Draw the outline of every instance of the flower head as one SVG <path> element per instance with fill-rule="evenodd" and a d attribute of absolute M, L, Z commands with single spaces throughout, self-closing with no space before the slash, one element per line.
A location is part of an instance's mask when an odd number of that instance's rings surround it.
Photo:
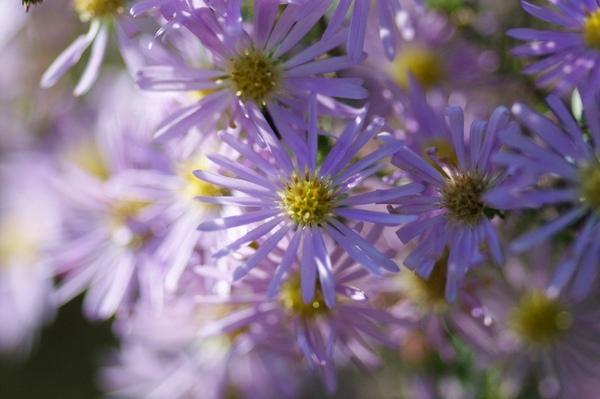
<path fill-rule="evenodd" d="M 505 171 L 491 163 L 491 157 L 499 148 L 498 134 L 513 126 L 509 123 L 508 110 L 499 107 L 488 122 L 474 122 L 466 144 L 462 109 L 452 107 L 448 109 L 449 123 L 443 130 L 451 134 L 446 141 L 452 144 L 454 157 L 441 159 L 436 156 L 435 147 L 430 150 L 429 161 L 407 148 L 400 149 L 393 159 L 393 163 L 406 172 L 413 181 L 425 184 L 429 188 L 421 195 L 404 197 L 392 202 L 400 206 L 391 209 L 394 214 L 419 214 L 419 219 L 407 224 L 398 231 L 398 237 L 406 243 L 418 237 L 417 248 L 405 259 L 405 264 L 423 277 L 427 278 L 445 250 L 449 249 L 446 299 L 453 300 L 456 296 L 458 287 L 469 268 L 484 259 L 484 253 L 489 253 L 496 264 L 501 264 L 503 260 L 499 239 L 490 219 L 496 214 L 485 198 L 485 194 L 504 179 Z"/>
<path fill-rule="evenodd" d="M 317 41 L 305 47 L 302 40 L 309 31 L 315 28 L 329 7 L 329 1 L 308 0 L 302 3 L 289 3 L 282 7 L 281 1 L 256 1 L 252 21 L 246 21 L 239 2 L 227 7 L 214 2 L 200 7 L 191 7 L 185 2 L 176 3 L 172 12 L 164 13 L 169 22 L 163 31 L 169 33 L 171 27 L 185 26 L 184 36 L 194 42 L 201 42 L 206 54 L 203 64 L 198 62 L 202 55 L 201 51 L 178 53 L 160 60 L 158 64 L 142 68 L 137 75 L 137 81 L 142 90 L 202 92 L 200 100 L 180 110 L 170 117 L 157 129 L 156 136 L 163 140 L 185 133 L 192 126 L 199 126 L 203 132 L 213 132 L 218 119 L 233 118 L 237 124 L 258 115 L 249 109 L 263 107 L 275 118 L 289 109 L 302 112 L 308 104 L 308 92 L 316 93 L 323 112 L 334 113 L 338 116 L 355 116 L 358 111 L 338 102 L 333 98 L 362 99 L 367 93 L 360 85 L 362 80 L 355 78 L 338 78 L 335 74 L 357 63 L 346 55 L 331 56 L 330 51 L 341 45 L 348 35 L 347 28 L 336 24 L 330 25 Z"/>
<path fill-rule="evenodd" d="M 578 86 L 590 88 L 597 88 L 600 84 L 600 4 L 594 1 L 579 1 L 572 5 L 565 1 L 553 1 L 553 7 L 538 6 L 522 0 L 522 7 L 526 12 L 539 19 L 560 26 L 557 30 L 539 30 L 524 28 L 510 30 L 508 34 L 518 39 L 529 42 L 513 49 L 513 54 L 520 57 L 538 57 L 542 58 L 525 69 L 525 73 L 540 76 L 536 82 L 538 86 L 554 88 L 560 92 L 565 93 Z"/>
<path fill-rule="evenodd" d="M 497 154 L 495 161 L 513 169 L 515 177 L 488 194 L 491 203 L 510 209 L 539 208 L 543 206 L 560 206 L 560 214 L 545 225 L 514 240 L 510 247 L 519 253 L 577 224 L 577 236 L 557 273 L 552 285 L 558 291 L 571 281 L 575 291 L 581 296 L 590 289 L 598 270 L 596 259 L 600 251 L 600 215 L 599 211 L 600 197 L 600 163 L 598 142 L 600 144 L 600 115 L 597 110 L 597 95 L 584 96 L 584 106 L 587 125 L 581 128 L 561 100 L 555 96 L 548 97 L 547 102 L 557 119 L 553 121 L 535 112 L 525 105 L 518 103 L 513 106 L 513 115 L 534 137 L 530 138 L 517 131 L 507 132 L 501 139 L 511 151 Z"/>
<path fill-rule="evenodd" d="M 208 157 L 224 169 L 220 175 L 197 171 L 196 177 L 244 195 L 207 198 L 200 198 L 205 201 L 239 205 L 250 210 L 239 215 L 208 221 L 200 225 L 200 230 L 219 230 L 242 226 L 254 226 L 248 233 L 219 251 L 218 256 L 226 255 L 252 242 L 258 242 L 258 250 L 234 274 L 236 279 L 242 278 L 254 268 L 286 237 L 291 239 L 282 263 L 273 279 L 273 294 L 292 265 L 292 259 L 298 252 L 303 254 L 301 265 L 302 297 L 308 304 L 314 297 L 317 271 L 327 306 L 332 306 L 335 300 L 334 283 L 331 271 L 330 246 L 334 241 L 354 259 L 372 272 L 380 274 L 382 269 L 397 271 L 397 265 L 347 225 L 352 220 L 383 225 L 394 225 L 412 218 L 356 207 L 376 204 L 391 198 L 418 193 L 423 188 L 418 184 L 411 184 L 400 187 L 370 191 L 363 182 L 382 168 L 381 160 L 391 155 L 404 145 L 383 135 L 378 136 L 386 143 L 362 158 L 355 159 L 360 148 L 375 137 L 381 128 L 382 120 L 376 120 L 363 131 L 364 116 L 358 117 L 354 123 L 348 125 L 321 163 L 317 164 L 317 136 L 316 103 L 313 99 L 309 120 L 309 130 L 305 140 L 301 139 L 307 132 L 298 132 L 289 125 L 282 131 L 283 139 L 279 142 L 267 124 L 261 126 L 263 136 L 269 139 L 269 149 L 262 155 L 229 134 L 223 133 L 221 138 L 240 153 L 241 159 L 237 163 L 214 157 Z"/>

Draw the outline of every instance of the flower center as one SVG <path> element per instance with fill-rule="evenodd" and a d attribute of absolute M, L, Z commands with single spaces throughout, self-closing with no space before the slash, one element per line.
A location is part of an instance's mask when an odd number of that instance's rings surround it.
<path fill-rule="evenodd" d="M 138 231 L 134 228 L 135 220 L 139 215 L 149 204 L 149 202 L 133 200 L 125 200 L 115 204 L 112 208 L 109 215 L 109 226 L 111 230 L 111 238 L 115 244 L 133 249 L 139 249 L 152 237 L 152 233 L 146 230 Z"/>
<path fill-rule="evenodd" d="M 179 176 L 184 180 L 183 193 L 186 198 L 190 198 L 192 199 L 198 196 L 210 197 L 227 195 L 229 190 L 209 183 L 197 178 L 193 175 L 193 171 L 198 170 L 207 170 L 206 160 L 204 156 L 201 156 L 194 160 L 184 163 L 179 170 Z"/>
<path fill-rule="evenodd" d="M 39 246 L 39 238 L 32 231 L 28 231 L 22 220 L 17 216 L 9 214 L 6 218 L 0 219 L 0 267 L 3 265 L 9 265 L 13 263 L 28 264 L 34 261 L 37 255 Z"/>
<path fill-rule="evenodd" d="M 124 0 L 73 0 L 74 7 L 82 20 L 86 21 L 94 18 L 111 16 L 123 12 L 124 4 Z"/>
<path fill-rule="evenodd" d="M 477 224 L 484 217 L 485 205 L 482 201 L 482 197 L 487 187 L 485 180 L 481 177 L 477 175 L 464 174 L 455 176 L 446 186 L 442 191 L 442 204 L 448 211 L 450 218 L 458 222 L 471 225 Z"/>
<path fill-rule="evenodd" d="M 584 22 L 583 29 L 584 38 L 586 43 L 590 46 L 600 50 L 600 9 L 587 16 Z"/>
<path fill-rule="evenodd" d="M 448 257 L 447 252 L 441 259 L 437 261 L 428 279 L 424 279 L 415 273 L 411 273 L 411 284 L 409 288 L 409 294 L 416 302 L 434 310 L 444 310 L 447 304 L 445 297 L 445 292 L 447 276 L 447 263 Z"/>
<path fill-rule="evenodd" d="M 513 328 L 523 339 L 532 344 L 546 344 L 556 339 L 572 326 L 572 315 L 556 300 L 550 298 L 541 292 L 533 292 L 523 297 L 513 311 L 510 317 L 510 322 Z"/>
<path fill-rule="evenodd" d="M 247 50 L 241 55 L 230 63 L 230 77 L 237 96 L 247 100 L 251 100 L 259 104 L 264 104 L 272 92 L 276 90 L 279 83 L 280 73 L 279 69 L 275 64 L 272 59 L 263 53 L 256 50 Z"/>
<path fill-rule="evenodd" d="M 319 284 L 317 287 L 314 298 L 310 303 L 304 303 L 302 296 L 300 279 L 298 276 L 294 276 L 287 281 L 282 287 L 279 299 L 284 307 L 290 313 L 296 316 L 311 318 L 326 312 L 328 308 L 327 308 Z"/>
<path fill-rule="evenodd" d="M 600 165 L 594 165 L 583 169 L 581 176 L 581 191 L 582 201 L 595 211 L 600 213 Z"/>
<path fill-rule="evenodd" d="M 403 88 L 408 88 L 409 79 L 409 75 L 412 74 L 419 84 L 427 89 L 436 86 L 442 81 L 444 74 L 443 62 L 439 56 L 433 52 L 425 48 L 419 47 L 408 47 L 401 51 L 391 65 L 391 75 L 398 85 Z"/>
<path fill-rule="evenodd" d="M 279 194 L 281 198 L 281 206 L 287 213 L 294 223 L 303 227 L 313 227 L 322 224 L 325 219 L 329 216 L 334 205 L 334 191 L 331 187 L 331 182 L 327 179 L 322 179 L 307 172 L 300 176 L 294 174 L 291 180 L 283 191 Z"/>

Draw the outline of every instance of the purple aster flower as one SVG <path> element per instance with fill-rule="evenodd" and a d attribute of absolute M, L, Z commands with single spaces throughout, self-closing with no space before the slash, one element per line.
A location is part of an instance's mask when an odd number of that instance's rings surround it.
<path fill-rule="evenodd" d="M 59 281 L 55 299 L 60 303 L 64 303 L 85 290 L 87 294 L 84 303 L 84 312 L 91 318 L 109 318 L 128 301 L 136 286 L 136 279 L 141 269 L 152 267 L 148 260 L 160 242 L 159 220 L 164 213 L 164 204 L 155 202 L 156 192 L 129 184 L 126 176 L 134 169 L 163 169 L 165 160 L 153 145 L 151 134 L 152 118 L 147 117 L 148 112 L 160 117 L 160 113 L 150 104 L 156 104 L 135 96 L 129 91 L 116 90 L 107 96 L 111 103 L 102 102 L 97 134 L 92 142 L 85 140 L 75 148 L 66 148 L 61 173 L 53 179 L 52 183 L 60 195 L 65 214 L 63 239 L 52 249 L 52 263 Z"/>
<path fill-rule="evenodd" d="M 74 91 L 74 95 L 79 96 L 88 92 L 98 77 L 104 58 L 111 30 L 114 28 L 117 34 L 119 48 L 124 59 L 130 63 L 132 68 L 135 63 L 136 51 L 130 37 L 137 29 L 126 14 L 128 0 L 73 0 L 73 7 L 82 22 L 89 23 L 89 29 L 87 33 L 80 36 L 59 55 L 43 74 L 40 84 L 43 88 L 49 88 L 56 84 L 64 74 L 77 64 L 87 49 L 91 46 L 90 56 L 83 73 Z"/>
<path fill-rule="evenodd" d="M 52 164 L 44 155 L 37 153 L 14 154 L 4 159 L 0 165 L 0 184 L 2 188 L 0 195 L 0 353 L 5 352 L 21 354 L 27 352 L 33 343 L 39 329 L 54 316 L 54 303 L 50 300 L 53 288 L 51 267 L 49 267 L 47 254 L 48 249 L 60 235 L 60 215 L 56 201 L 47 183 L 51 174 Z"/>
<path fill-rule="evenodd" d="M 559 30 L 540 30 L 525 28 L 513 29 L 508 32 L 510 36 L 529 42 L 515 48 L 512 53 L 520 57 L 538 57 L 542 59 L 525 68 L 524 73 L 540 76 L 536 82 L 538 86 L 556 88 L 560 93 L 565 93 L 578 86 L 593 87 L 600 87 L 600 3 L 595 0 L 579 0 L 575 1 L 559 0 L 550 1 L 551 7 L 539 6 L 522 0 L 521 5 L 526 12 L 539 19 L 560 26 Z"/>
<path fill-rule="evenodd" d="M 237 281 L 257 266 L 284 237 L 291 237 L 284 261 L 274 277 L 274 284 L 278 286 L 283 276 L 292 265 L 292 260 L 296 253 L 302 253 L 301 277 L 303 298 L 307 303 L 314 298 L 317 274 L 323 289 L 326 305 L 334 306 L 335 292 L 329 247 L 334 242 L 350 254 L 355 260 L 373 273 L 381 274 L 383 270 L 398 271 L 396 264 L 348 226 L 346 222 L 352 220 L 390 226 L 414 219 L 410 216 L 392 215 L 376 210 L 357 208 L 375 204 L 394 198 L 419 193 L 422 189 L 421 184 L 410 184 L 400 187 L 360 192 L 366 185 L 362 182 L 383 168 L 382 159 L 390 156 L 403 147 L 403 143 L 394 140 L 384 133 L 378 136 L 386 143 L 360 159 L 355 158 L 360 150 L 380 132 L 383 122 L 377 118 L 363 131 L 364 114 L 348 125 L 321 163 L 317 163 L 317 136 L 316 101 L 314 97 L 310 107 L 308 132 L 298 132 L 290 126 L 281 126 L 284 139 L 279 142 L 267 123 L 258 126 L 263 137 L 269 141 L 269 149 L 264 156 L 245 143 L 226 133 L 221 135 L 221 139 L 241 154 L 242 163 L 214 157 L 208 157 L 224 169 L 220 175 L 197 170 L 196 176 L 205 181 L 242 194 L 238 196 L 200 198 L 205 201 L 226 204 L 235 204 L 249 210 L 243 214 L 213 220 L 201 224 L 199 228 L 206 231 L 227 229 L 242 226 L 254 226 L 249 232 L 222 249 L 216 256 L 224 256 L 254 241 L 261 240 L 260 248 L 233 275 Z"/>
<path fill-rule="evenodd" d="M 428 278 L 439 259 L 448 250 L 448 268 L 446 284 L 446 298 L 451 301 L 455 299 L 459 286 L 470 268 L 485 259 L 484 254 L 488 253 L 496 264 L 504 262 L 499 238 L 491 221 L 495 213 L 484 198 L 485 193 L 500 183 L 505 176 L 504 169 L 491 162 L 491 157 L 499 148 L 498 134 L 511 127 L 508 110 L 501 107 L 495 111 L 488 122 L 477 121 L 473 123 L 467 142 L 465 138 L 463 110 L 452 106 L 448 111 L 448 127 L 444 130 L 449 132 L 455 159 L 437 157 L 434 150 L 426 159 L 407 148 L 400 149 L 391 161 L 408 175 L 413 181 L 426 184 L 429 188 L 423 194 L 403 197 L 394 202 L 399 205 L 391 211 L 397 214 L 419 214 L 418 220 L 406 224 L 397 233 L 404 244 L 418 238 L 416 249 L 405 259 L 404 264 L 424 278 Z"/>
<path fill-rule="evenodd" d="M 116 323 L 116 331 L 121 339 L 121 351 L 112 354 L 101 374 L 102 385 L 108 393 L 119 397 L 160 399 L 185 398 L 219 399 L 233 396 L 244 398 L 288 398 L 297 396 L 298 383 L 302 376 L 294 362 L 298 357 L 290 355 L 291 340 L 274 332 L 232 327 L 228 333 L 219 336 L 205 337 L 202 329 L 220 319 L 224 312 L 237 312 L 240 307 L 230 300 L 227 292 L 219 294 L 218 286 L 225 282 L 191 273 L 186 276 L 186 286 L 175 295 L 156 295 L 155 289 L 143 290 L 141 299 L 129 317 L 118 319 Z M 199 304 L 195 299 L 199 296 L 206 297 L 211 294 L 219 304 Z M 212 273 L 218 275 L 219 271 L 213 266 Z"/>
<path fill-rule="evenodd" d="M 138 72 L 137 83 L 143 90 L 180 91 L 201 94 L 201 99 L 173 114 L 157 129 L 156 136 L 163 140 L 183 134 L 193 126 L 198 126 L 202 132 L 214 132 L 216 121 L 223 117 L 233 118 L 241 124 L 248 114 L 250 118 L 263 117 L 251 110 L 264 105 L 272 117 L 278 117 L 287 109 L 306 110 L 309 92 L 316 92 L 321 112 L 356 116 L 355 109 L 338 102 L 332 98 L 363 99 L 367 93 L 360 85 L 362 80 L 355 78 L 339 78 L 327 76 L 347 68 L 356 62 L 346 56 L 326 56 L 328 52 L 338 47 L 347 39 L 347 29 L 337 25 L 327 30 L 319 40 L 302 49 L 301 41 L 326 13 L 329 1 L 306 0 L 304 4 L 287 4 L 280 12 L 280 2 L 260 0 L 254 3 L 254 20 L 249 23 L 242 18 L 240 1 L 223 2 L 211 2 L 209 6 L 193 8 L 186 2 L 173 3 L 168 11 L 163 6 L 163 14 L 169 21 L 160 33 L 172 32 L 174 27 L 184 26 L 190 34 L 202 45 L 202 50 L 184 51 L 181 56 L 173 50 L 161 64 L 144 67 Z M 205 53 L 203 65 L 197 65 Z"/>
<path fill-rule="evenodd" d="M 552 285 L 559 292 L 568 282 L 573 282 L 573 288 L 577 294 L 582 295 L 591 288 L 591 284 L 599 271 L 597 259 L 600 252 L 600 163 L 598 142 L 600 144 L 600 114 L 598 110 L 598 96 L 584 96 L 584 105 L 587 127 L 580 127 L 562 101 L 557 96 L 548 96 L 547 102 L 557 119 L 553 121 L 533 111 L 525 105 L 517 103 L 513 107 L 513 113 L 518 121 L 534 135 L 532 139 L 515 130 L 508 131 L 500 138 L 514 151 L 496 154 L 495 162 L 512 167 L 516 177 L 489 194 L 490 203 L 510 209 L 539 208 L 545 205 L 560 206 L 560 214 L 545 225 L 514 240 L 510 248 L 517 252 L 524 251 L 576 224 L 578 233 L 567 256 L 559 268 Z"/>
<path fill-rule="evenodd" d="M 551 285 L 552 272 L 548 265 L 553 263 L 553 248 L 545 246 L 520 259 L 510 258 L 502 270 L 504 278 L 491 285 L 479 287 L 478 291 L 483 304 L 482 310 L 492 318 L 496 337 L 493 345 L 497 351 L 499 364 L 504 365 L 504 382 L 500 386 L 507 397 L 515 397 L 524 386 L 531 384 L 531 377 L 536 377 L 538 392 L 543 398 L 583 398 L 592 397 L 585 394 L 592 385 L 598 388 L 600 344 L 597 338 L 600 334 L 599 313 L 596 297 L 574 299 L 566 290 L 558 294 Z"/>
<path fill-rule="evenodd" d="M 267 273 L 253 275 L 233 286 L 231 297 L 227 300 L 242 305 L 241 309 L 213 323 L 208 324 L 199 334 L 209 336 L 217 336 L 241 329 L 263 330 L 273 334 L 277 332 L 289 337 L 294 349 L 303 355 L 311 371 L 318 372 L 328 390 L 333 393 L 336 389 L 336 367 L 351 360 L 369 371 L 381 365 L 374 348 L 380 347 L 393 349 L 399 346 L 391 337 L 392 332 L 411 325 L 407 319 L 394 317 L 389 312 L 376 308 L 377 284 L 373 284 L 373 276 L 356 262 L 341 246 L 336 247 L 331 256 L 333 289 L 337 305 L 332 309 L 328 303 L 324 285 L 318 284 L 312 300 L 305 302 L 301 282 L 301 276 L 294 271 L 304 267 L 302 258 L 303 254 L 291 253 L 285 245 L 274 249 L 270 255 L 263 260 L 262 267 Z M 280 265 L 291 261 L 289 277 L 275 296 L 277 288 L 270 277 L 280 271 Z M 379 240 L 383 227 L 377 226 L 366 231 L 365 240 L 374 244 Z M 356 227 L 357 231 L 366 230 L 360 223 Z"/>

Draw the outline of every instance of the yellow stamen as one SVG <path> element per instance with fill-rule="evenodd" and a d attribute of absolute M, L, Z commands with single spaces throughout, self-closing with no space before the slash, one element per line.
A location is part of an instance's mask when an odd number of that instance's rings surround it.
<path fill-rule="evenodd" d="M 448 183 L 442 192 L 442 205 L 448 210 L 448 214 L 450 218 L 457 222 L 470 225 L 478 224 L 484 216 L 485 205 L 482 201 L 482 196 L 484 193 L 487 185 L 484 179 L 476 175 L 465 174 L 455 176 Z"/>
<path fill-rule="evenodd" d="M 430 88 L 436 86 L 444 79 L 444 73 L 443 62 L 439 56 L 427 48 L 414 46 L 408 46 L 400 52 L 394 61 L 390 64 L 390 73 L 397 84 L 401 87 L 406 89 L 409 85 L 409 75 L 411 74 L 420 85 L 425 88 Z"/>
<path fill-rule="evenodd" d="M 74 7 L 82 20 L 87 21 L 94 18 L 101 18 L 111 16 L 122 13 L 124 10 L 124 0 L 73 0 Z"/>
<path fill-rule="evenodd" d="M 307 172 L 303 175 L 294 174 L 284 191 L 279 194 L 281 199 L 281 206 L 287 213 L 293 222 L 303 227 L 307 226 L 310 227 L 321 225 L 331 213 L 334 205 L 334 191 L 329 180 L 320 178 Z"/>
<path fill-rule="evenodd" d="M 584 22 L 583 28 L 583 32 L 585 41 L 589 46 L 600 50 L 600 8 L 594 12 L 587 16 Z"/>
<path fill-rule="evenodd" d="M 531 344 L 537 345 L 550 343 L 558 338 L 572 326 L 572 316 L 558 300 L 550 298 L 542 292 L 536 291 L 522 297 L 515 309 L 513 310 L 509 321 L 514 331 L 524 340 Z"/>
<path fill-rule="evenodd" d="M 280 69 L 269 56 L 259 51 L 251 49 L 246 51 L 237 58 L 231 61 L 230 66 L 230 78 L 234 89 L 237 96 L 247 100 L 251 100 L 260 105 L 266 103 L 269 97 L 279 86 L 280 74 Z"/>

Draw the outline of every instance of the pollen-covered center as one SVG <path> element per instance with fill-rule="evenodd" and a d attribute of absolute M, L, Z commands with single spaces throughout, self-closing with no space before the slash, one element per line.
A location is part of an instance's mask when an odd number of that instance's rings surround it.
<path fill-rule="evenodd" d="M 326 218 L 330 215 L 334 205 L 334 198 L 335 194 L 330 181 L 308 173 L 301 175 L 294 174 L 284 190 L 280 192 L 281 206 L 294 223 L 303 227 L 313 227 L 322 224 Z"/>
<path fill-rule="evenodd" d="M 297 316 L 308 318 L 316 316 L 327 311 L 327 307 L 319 285 L 317 285 L 314 298 L 310 303 L 305 303 L 302 298 L 301 283 L 299 276 L 292 276 L 282 287 L 279 299 L 284 308 L 291 314 Z"/>
<path fill-rule="evenodd" d="M 230 67 L 230 78 L 237 96 L 248 100 L 252 100 L 258 104 L 264 104 L 268 98 L 277 88 L 279 84 L 280 72 L 277 66 L 270 57 L 262 52 L 255 50 L 247 50 L 231 62 Z"/>
<path fill-rule="evenodd" d="M 600 213 L 600 165 L 594 165 L 583 169 L 580 177 L 581 179 L 581 185 L 580 189 L 583 202 L 595 211 Z"/>
<path fill-rule="evenodd" d="M 457 222 L 471 225 L 476 224 L 484 217 L 485 205 L 481 199 L 487 187 L 486 181 L 478 175 L 464 174 L 454 176 L 442 191 L 442 204 L 447 210 L 450 218 Z"/>
<path fill-rule="evenodd" d="M 396 82 L 400 87 L 407 88 L 409 81 L 409 75 L 412 75 L 421 86 L 428 88 L 438 85 L 443 80 L 444 74 L 443 62 L 437 54 L 430 50 L 422 47 L 407 47 L 401 51 L 391 65 L 390 70 L 392 76 Z"/>
<path fill-rule="evenodd" d="M 546 344 L 556 339 L 571 327 L 572 323 L 572 316 L 564 307 L 560 302 L 555 299 L 550 298 L 542 292 L 534 292 L 524 296 L 513 310 L 511 315 L 510 322 L 514 331 L 523 339 L 531 344 Z"/>
<path fill-rule="evenodd" d="M 73 0 L 74 7 L 80 16 L 81 19 L 86 20 L 99 17 L 105 17 L 117 14 L 123 12 L 124 8 L 124 0 Z"/>
<path fill-rule="evenodd" d="M 409 294 L 416 302 L 433 310 L 444 310 L 447 304 L 445 298 L 445 292 L 448 270 L 447 265 L 448 257 L 447 252 L 436 263 L 428 279 L 425 279 L 415 273 L 411 274 L 411 284 L 409 288 Z"/>
<path fill-rule="evenodd" d="M 594 12 L 587 16 L 584 22 L 583 29 L 584 38 L 586 43 L 590 46 L 600 50 L 600 8 Z"/>

